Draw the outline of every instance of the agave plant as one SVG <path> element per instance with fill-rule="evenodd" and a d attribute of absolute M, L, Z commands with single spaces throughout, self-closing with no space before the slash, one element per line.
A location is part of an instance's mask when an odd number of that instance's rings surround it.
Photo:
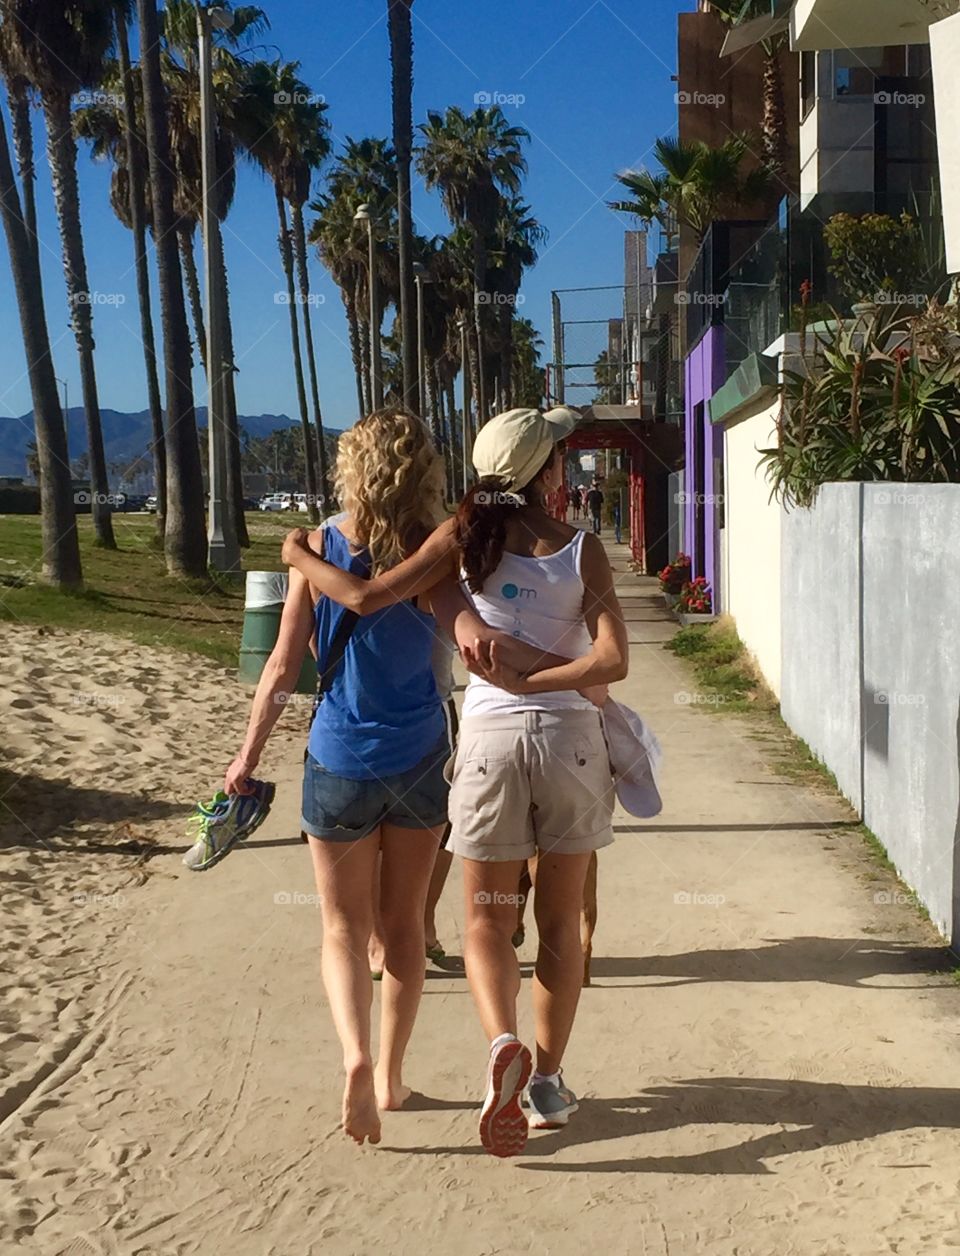
<path fill-rule="evenodd" d="M 845 321 L 838 315 L 816 335 L 816 346 L 800 371 L 786 371 L 777 447 L 761 452 L 774 495 L 789 506 L 811 506 L 822 483 L 840 481 L 960 482 L 960 319 L 956 311 L 933 302 L 922 315 L 903 318 L 882 309 L 866 323 Z"/>

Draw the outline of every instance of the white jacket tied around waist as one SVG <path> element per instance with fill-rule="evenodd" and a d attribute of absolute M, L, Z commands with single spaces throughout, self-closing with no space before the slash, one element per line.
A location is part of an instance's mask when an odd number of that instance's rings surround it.
<path fill-rule="evenodd" d="M 585 533 L 579 531 L 563 549 L 544 557 L 528 557 L 505 552 L 495 572 L 486 580 L 483 591 L 475 594 L 463 587 L 479 616 L 491 626 L 550 653 L 575 659 L 589 652 L 593 645 L 583 617 L 584 584 L 581 573 L 581 558 Z M 463 718 L 506 711 L 574 709 L 596 709 L 575 690 L 517 695 L 509 693 L 472 674 L 464 697 Z"/>

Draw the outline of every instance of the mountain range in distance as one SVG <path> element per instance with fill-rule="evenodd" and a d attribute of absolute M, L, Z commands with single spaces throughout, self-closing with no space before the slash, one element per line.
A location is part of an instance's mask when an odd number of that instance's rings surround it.
<path fill-rule="evenodd" d="M 153 436 L 149 410 L 130 413 L 104 408 L 100 412 L 107 464 L 133 461 L 151 447 Z M 0 416 L 0 476 L 21 477 L 27 475 L 26 456 L 28 447 L 35 437 L 32 411 L 20 417 Z M 238 415 L 241 430 L 254 439 L 263 438 L 280 429 L 299 426 L 299 421 L 282 414 L 263 414 L 254 416 Z M 68 412 L 67 432 L 69 457 L 72 461 L 87 450 L 86 426 L 83 407 L 71 407 Z M 206 429 L 206 407 L 199 406 L 196 411 L 198 427 Z M 341 432 L 325 426 L 325 431 L 337 437 Z"/>

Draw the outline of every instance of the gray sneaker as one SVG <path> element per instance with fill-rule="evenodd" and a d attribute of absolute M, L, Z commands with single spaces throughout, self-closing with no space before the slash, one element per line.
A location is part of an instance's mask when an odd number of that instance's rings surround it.
<path fill-rule="evenodd" d="M 530 1110 L 529 1125 L 530 1129 L 561 1129 L 567 1124 L 569 1116 L 578 1110 L 578 1101 L 576 1095 L 564 1084 L 561 1077 L 559 1085 L 549 1081 L 534 1082 L 530 1084 L 526 1098 Z"/>

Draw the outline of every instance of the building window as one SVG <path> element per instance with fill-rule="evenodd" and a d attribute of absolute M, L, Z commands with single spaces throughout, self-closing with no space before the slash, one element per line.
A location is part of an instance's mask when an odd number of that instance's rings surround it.
<path fill-rule="evenodd" d="M 801 55 L 801 121 L 806 119 L 815 106 L 817 93 L 817 53 L 813 51 L 804 51 Z"/>

